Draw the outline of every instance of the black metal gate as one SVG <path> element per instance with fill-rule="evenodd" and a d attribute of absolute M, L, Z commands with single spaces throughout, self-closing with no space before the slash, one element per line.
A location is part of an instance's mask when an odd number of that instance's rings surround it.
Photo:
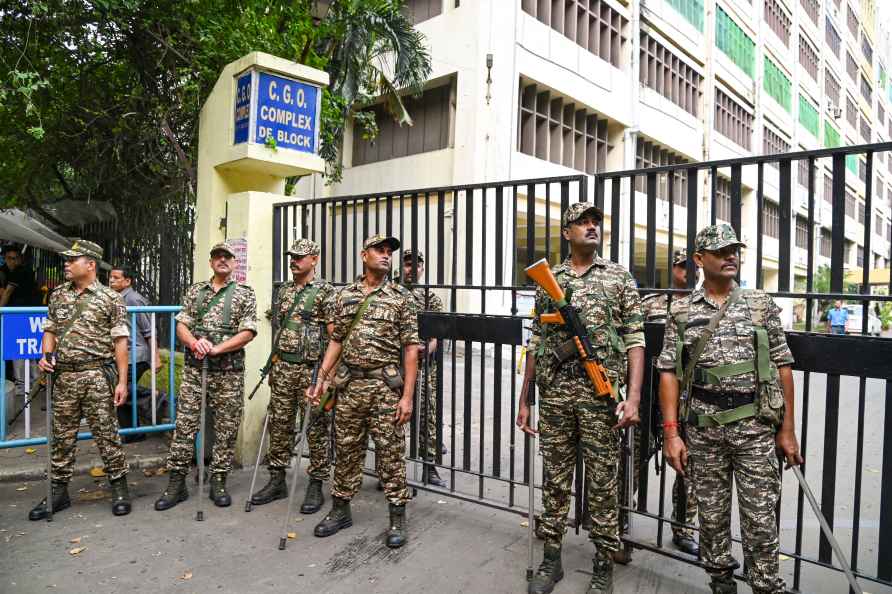
<path fill-rule="evenodd" d="M 415 487 L 518 513 L 526 513 L 527 467 L 531 441 L 514 426 L 525 331 L 515 325 L 528 323 L 533 291 L 522 269 L 543 256 L 554 264 L 568 254 L 560 233 L 560 214 L 571 202 L 592 201 L 605 209 L 602 255 L 629 265 L 643 292 L 678 293 L 666 288 L 674 248 L 686 246 L 690 254 L 697 229 L 718 219 L 731 223 L 740 234 L 743 216 L 755 217 L 755 235 L 746 226 L 748 247 L 741 273 L 743 283 L 768 290 L 786 309 L 802 316 L 787 336 L 796 359 L 797 430 L 807 463 L 803 468 L 827 518 L 860 578 L 892 588 L 892 438 L 892 416 L 885 405 L 892 395 L 892 341 L 882 338 L 831 336 L 819 332 L 818 305 L 834 298 L 860 304 L 863 332 L 870 327 L 869 306 L 889 304 L 892 286 L 883 287 L 885 295 L 870 295 L 869 272 L 878 240 L 888 262 L 892 230 L 874 198 L 875 163 L 885 163 L 892 179 L 892 143 L 886 143 L 597 174 L 420 189 L 300 201 L 274 207 L 274 284 L 284 280 L 288 265 L 281 256 L 294 237 L 310 237 L 322 244 L 320 274 L 336 284 L 346 284 L 362 271 L 359 250 L 364 237 L 380 232 L 395 235 L 408 247 L 425 251 L 427 270 L 420 286 L 443 297 L 449 316 L 425 316 L 421 329 L 445 343 L 438 353 L 437 438 L 449 451 L 438 460 L 450 483 L 445 491 L 413 481 Z M 784 574 L 794 592 L 808 592 L 828 576 L 843 583 L 826 542 L 793 477 L 785 477 L 784 492 L 778 511 Z M 692 564 L 697 561 L 664 546 L 664 529 L 670 518 L 666 485 L 673 473 L 657 456 L 658 475 L 652 468 L 639 477 L 632 533 L 623 536 L 627 546 L 648 549 Z M 843 262 L 858 251 L 859 238 L 865 262 L 861 283 L 846 285 Z M 662 345 L 662 328 L 647 324 L 647 356 L 650 361 Z M 408 458 L 419 479 L 418 432 L 414 429 Z M 829 275 L 829 286 L 816 288 L 816 277 Z M 793 183 L 793 166 L 799 171 L 799 183 Z M 877 232 L 875 221 L 887 226 Z M 689 286 L 696 276 L 689 270 Z"/>

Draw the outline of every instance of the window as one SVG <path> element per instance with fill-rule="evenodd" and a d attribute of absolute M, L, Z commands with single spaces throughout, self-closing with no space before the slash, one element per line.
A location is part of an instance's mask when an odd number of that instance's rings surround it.
<path fill-rule="evenodd" d="M 840 50 L 841 52 L 841 37 L 833 25 L 829 17 L 826 17 L 825 28 L 825 41 L 833 53 L 837 58 L 841 57 Z"/>
<path fill-rule="evenodd" d="M 858 245 L 857 248 L 857 254 L 856 265 L 859 267 L 864 267 L 864 250 L 863 246 Z"/>
<path fill-rule="evenodd" d="M 882 216 L 879 212 L 875 212 L 875 222 L 874 233 L 882 235 L 884 228 L 884 221 Z"/>
<path fill-rule="evenodd" d="M 779 237 L 779 208 L 777 204 L 766 199 L 763 203 L 762 218 L 763 234 L 770 237 L 777 238 Z"/>
<path fill-rule="evenodd" d="M 636 145 L 636 169 L 688 163 L 688 160 L 664 148 L 660 145 L 643 139 L 639 136 Z M 683 172 L 679 171 L 674 173 L 673 190 L 673 203 L 682 206 L 687 206 L 687 175 Z M 668 201 L 668 174 L 657 174 L 657 198 Z M 635 179 L 635 190 L 646 194 L 646 175 L 637 175 Z"/>
<path fill-rule="evenodd" d="M 818 135 L 819 119 L 817 109 L 806 99 L 804 95 L 800 94 L 799 97 L 799 121 L 805 129 L 812 133 L 817 139 Z"/>
<path fill-rule="evenodd" d="M 702 0 L 667 0 L 668 4 L 679 13 L 701 33 L 704 29 L 704 10 Z"/>
<path fill-rule="evenodd" d="M 625 39 L 623 33 L 628 21 L 604 0 L 577 0 L 573 1 L 523 0 L 522 5 L 523 10 L 545 24 L 617 68 L 621 66 L 622 52 Z"/>
<path fill-rule="evenodd" d="M 764 70 L 763 85 L 768 94 L 777 101 L 777 103 L 789 112 L 791 108 L 791 83 L 789 79 L 771 59 L 766 56 L 764 58 Z"/>
<path fill-rule="evenodd" d="M 766 126 L 763 129 L 763 154 L 776 154 L 789 152 L 790 146 L 788 142 L 782 137 Z M 777 162 L 772 162 L 768 164 L 775 168 L 779 167 Z M 806 172 L 807 170 L 807 160 L 803 160 L 799 163 L 806 163 Z"/>
<path fill-rule="evenodd" d="M 855 220 L 856 214 L 856 200 L 854 194 L 847 188 L 845 192 L 845 215 Z"/>
<path fill-rule="evenodd" d="M 730 222 L 732 206 L 731 199 L 731 185 L 730 181 L 720 176 L 715 179 L 716 187 L 716 218 L 726 222 Z"/>
<path fill-rule="evenodd" d="M 846 72 L 853 82 L 858 82 L 858 67 L 857 63 L 851 53 L 848 50 L 846 53 Z"/>
<path fill-rule="evenodd" d="M 523 153 L 592 174 L 604 169 L 608 152 L 612 149 L 607 136 L 607 119 L 599 119 L 598 114 L 586 107 L 538 86 L 534 83 L 522 82 L 519 98 L 520 102 L 519 113 L 520 118 L 518 148 Z"/>
<path fill-rule="evenodd" d="M 857 16 L 851 5 L 847 4 L 847 25 L 849 30 L 853 36 L 857 37 L 858 33 L 858 25 L 859 25 Z"/>
<path fill-rule="evenodd" d="M 818 22 L 818 17 L 820 8 L 819 4 L 819 0 L 800 0 L 800 3 L 806 13 L 816 26 Z"/>
<path fill-rule="evenodd" d="M 702 77 L 696 70 L 660 43 L 646 33 L 642 33 L 640 48 L 640 82 L 653 89 L 692 115 L 697 116 L 701 93 L 700 88 Z"/>
<path fill-rule="evenodd" d="M 403 9 L 413 24 L 417 24 L 441 14 L 442 10 L 442 0 L 406 0 Z"/>
<path fill-rule="evenodd" d="M 755 61 L 755 44 L 732 18 L 719 6 L 716 13 L 716 46 L 749 76 L 753 78 Z"/>
<path fill-rule="evenodd" d="M 824 122 L 824 144 L 826 148 L 833 148 L 841 146 L 840 136 L 837 130 L 826 120 Z"/>
<path fill-rule="evenodd" d="M 869 104 L 872 100 L 872 88 L 867 78 L 862 74 L 860 77 L 860 87 L 862 95 Z"/>
<path fill-rule="evenodd" d="M 807 189 L 808 185 L 808 159 L 800 159 L 797 161 L 798 173 L 798 184 Z M 814 168 L 815 172 L 814 174 L 815 184 L 818 180 L 817 171 L 817 165 Z M 800 150 L 807 150 L 803 147 L 800 147 Z"/>
<path fill-rule="evenodd" d="M 377 137 L 371 141 L 363 139 L 360 134 L 355 134 L 353 142 L 353 165 L 356 166 L 445 148 L 450 145 L 450 128 L 454 119 L 452 95 L 454 84 L 446 84 L 425 91 L 420 98 L 404 97 L 403 101 L 414 120 L 414 126 L 399 126 L 381 104 L 365 110 L 374 113 L 379 130 Z"/>
<path fill-rule="evenodd" d="M 795 239 L 795 245 L 800 248 L 807 249 L 808 247 L 808 223 L 806 218 L 800 216 L 796 216 Z"/>
<path fill-rule="evenodd" d="M 866 211 L 865 210 L 865 205 L 863 201 L 858 200 L 857 205 L 857 220 L 859 224 L 864 224 Z"/>
<path fill-rule="evenodd" d="M 764 17 L 770 28 L 786 46 L 789 46 L 790 34 L 791 18 L 776 0 L 765 0 L 764 7 Z"/>
<path fill-rule="evenodd" d="M 851 97 L 847 95 L 846 100 L 846 117 L 847 121 L 853 128 L 857 127 L 858 118 L 856 105 L 854 101 Z"/>
<path fill-rule="evenodd" d="M 828 205 L 832 205 L 832 176 L 828 174 L 824 176 L 824 184 L 823 199 Z"/>
<path fill-rule="evenodd" d="M 866 183 L 866 161 L 858 158 L 858 166 L 857 164 L 858 172 L 858 177 L 862 182 Z M 863 223 L 863 215 L 861 218 Z"/>
<path fill-rule="evenodd" d="M 860 123 L 860 132 L 862 137 L 866 143 L 869 143 L 871 139 L 871 133 L 870 124 L 866 116 L 865 117 L 862 113 Z"/>
<path fill-rule="evenodd" d="M 813 80 L 817 81 L 817 76 L 819 59 L 816 51 L 806 39 L 804 36 L 800 35 L 799 52 L 799 62 L 809 74 Z"/>
<path fill-rule="evenodd" d="M 822 228 L 821 231 L 819 247 L 819 252 L 821 256 L 829 258 L 831 257 L 832 249 L 832 237 L 830 229 Z"/>
<path fill-rule="evenodd" d="M 714 128 L 719 132 L 747 150 L 751 150 L 751 142 L 753 115 L 719 89 L 716 89 L 715 114 Z"/>
<path fill-rule="evenodd" d="M 882 106 L 881 101 L 877 101 L 877 122 L 878 130 L 882 129 L 885 118 L 885 111 Z"/>
<path fill-rule="evenodd" d="M 825 94 L 832 102 L 834 108 L 839 106 L 840 102 L 840 94 L 841 90 L 839 81 L 831 74 L 829 70 L 825 68 Z"/>
<path fill-rule="evenodd" d="M 873 58 L 873 49 L 871 45 L 868 40 L 867 36 L 862 32 L 861 42 L 861 46 L 862 52 L 864 56 L 868 63 L 872 64 Z"/>

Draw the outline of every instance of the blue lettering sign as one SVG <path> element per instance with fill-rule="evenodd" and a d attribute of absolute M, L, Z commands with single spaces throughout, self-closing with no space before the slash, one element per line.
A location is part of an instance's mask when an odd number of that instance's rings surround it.
<path fill-rule="evenodd" d="M 24 359 L 39 359 L 41 355 L 41 349 L 44 325 L 46 321 L 46 314 L 4 314 L 3 319 L 3 360 Z"/>
<path fill-rule="evenodd" d="M 276 147 L 313 153 L 317 151 L 319 88 L 312 85 L 259 71 L 255 119 L 255 133 L 253 141 L 260 144 L 265 144 L 268 137 L 273 137 Z"/>
<path fill-rule="evenodd" d="M 252 72 L 247 72 L 237 79 L 235 104 L 234 113 L 234 144 L 239 144 L 249 141 L 250 121 L 251 95 L 251 90 Z"/>

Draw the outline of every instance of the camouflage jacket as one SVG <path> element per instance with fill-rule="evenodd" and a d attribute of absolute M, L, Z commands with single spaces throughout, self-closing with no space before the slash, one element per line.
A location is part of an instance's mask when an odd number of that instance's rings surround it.
<path fill-rule="evenodd" d="M 130 333 L 124 301 L 117 292 L 95 281 L 79 294 L 71 281 L 64 283 L 51 294 L 48 307 L 48 318 L 43 330 L 60 336 L 76 313 L 78 304 L 88 300 L 81 314 L 56 348 L 57 360 L 62 363 L 76 364 L 101 359 L 110 359 L 114 357 L 114 339 L 120 337 L 129 337 Z"/>
<path fill-rule="evenodd" d="M 766 300 L 767 304 L 764 323 L 768 336 L 770 360 L 777 366 L 790 365 L 795 361 L 786 342 L 785 335 L 779 315 L 780 309 L 770 296 L 761 291 L 752 291 L 749 300 L 742 297 L 728 309 L 707 343 L 696 366 L 706 368 L 752 360 L 755 356 L 754 332 L 751 313 L 748 302 L 757 299 Z M 676 372 L 678 328 L 677 320 L 679 315 L 686 311 L 688 318 L 684 334 L 683 347 L 687 359 L 710 320 L 718 311 L 720 306 L 709 298 L 702 287 L 694 290 L 690 296 L 673 302 L 666 326 L 662 351 L 656 363 L 657 369 Z M 694 382 L 698 387 L 715 392 L 728 392 L 747 393 L 756 391 L 755 373 L 750 372 L 739 375 L 724 377 L 716 384 Z"/>
<path fill-rule="evenodd" d="M 281 285 L 276 297 L 274 318 L 281 333 L 278 344 L 279 350 L 288 353 L 295 353 L 307 361 L 315 361 L 321 356 L 327 334 L 324 326 L 334 321 L 332 314 L 333 305 L 334 287 L 323 279 L 315 279 L 304 286 L 296 286 L 292 280 Z M 313 288 L 317 289 L 309 319 L 305 320 L 302 314 L 306 307 L 308 299 L 308 292 Z M 296 299 L 298 301 L 288 321 L 284 320 Z"/>
<path fill-rule="evenodd" d="M 573 270 L 569 259 L 551 269 L 565 292 L 570 291 L 570 304 L 577 308 L 586 326 L 598 360 L 605 366 L 612 383 L 625 384 L 627 368 L 627 350 L 636 347 L 644 347 L 643 319 L 640 304 L 641 300 L 634 279 L 624 267 L 596 256 L 593 265 L 581 275 Z M 576 377 L 586 377 L 577 357 L 561 364 L 553 354 L 557 345 L 570 339 L 572 335 L 563 326 L 542 325 L 537 318 L 539 314 L 556 311 L 555 304 L 540 287 L 536 289 L 534 317 L 529 348 L 536 356 L 536 382 L 544 390 L 552 384 L 558 373 Z"/>
<path fill-rule="evenodd" d="M 419 343 L 416 304 L 409 291 L 400 285 L 387 280 L 373 291 L 374 299 L 345 341 L 346 334 L 365 297 L 361 278 L 346 286 L 336 295 L 333 308 L 334 326 L 332 339 L 343 343 L 342 362 L 350 366 L 373 369 L 392 364 L 400 366 L 401 346 Z"/>
<path fill-rule="evenodd" d="M 427 290 L 427 296 L 425 289 L 414 287 L 407 285 L 405 287 L 409 290 L 411 295 L 415 302 L 416 306 L 419 311 L 440 312 L 444 312 L 444 306 L 443 302 L 439 296 L 431 290 Z"/>
<path fill-rule="evenodd" d="M 669 296 L 665 294 L 650 293 L 642 298 L 642 310 L 645 322 L 652 322 L 665 323 L 668 316 Z M 672 300 L 675 302 L 684 297 L 678 294 L 674 294 Z"/>

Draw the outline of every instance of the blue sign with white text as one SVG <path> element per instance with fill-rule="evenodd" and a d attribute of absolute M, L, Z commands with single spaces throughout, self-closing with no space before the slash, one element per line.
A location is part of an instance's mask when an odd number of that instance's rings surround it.
<path fill-rule="evenodd" d="M 268 137 L 274 138 L 276 148 L 283 148 L 312 153 L 316 152 L 316 144 L 318 125 L 318 87 L 312 85 L 259 71 L 255 122 L 254 142 L 265 144 Z"/>
<path fill-rule="evenodd" d="M 46 314 L 4 314 L 3 319 L 3 360 L 24 359 L 39 359 L 41 355 L 41 349 L 44 325 L 47 318 Z"/>
<path fill-rule="evenodd" d="M 234 113 L 234 144 L 239 144 L 249 141 L 250 123 L 251 91 L 252 72 L 248 72 L 237 79 L 235 104 Z"/>

